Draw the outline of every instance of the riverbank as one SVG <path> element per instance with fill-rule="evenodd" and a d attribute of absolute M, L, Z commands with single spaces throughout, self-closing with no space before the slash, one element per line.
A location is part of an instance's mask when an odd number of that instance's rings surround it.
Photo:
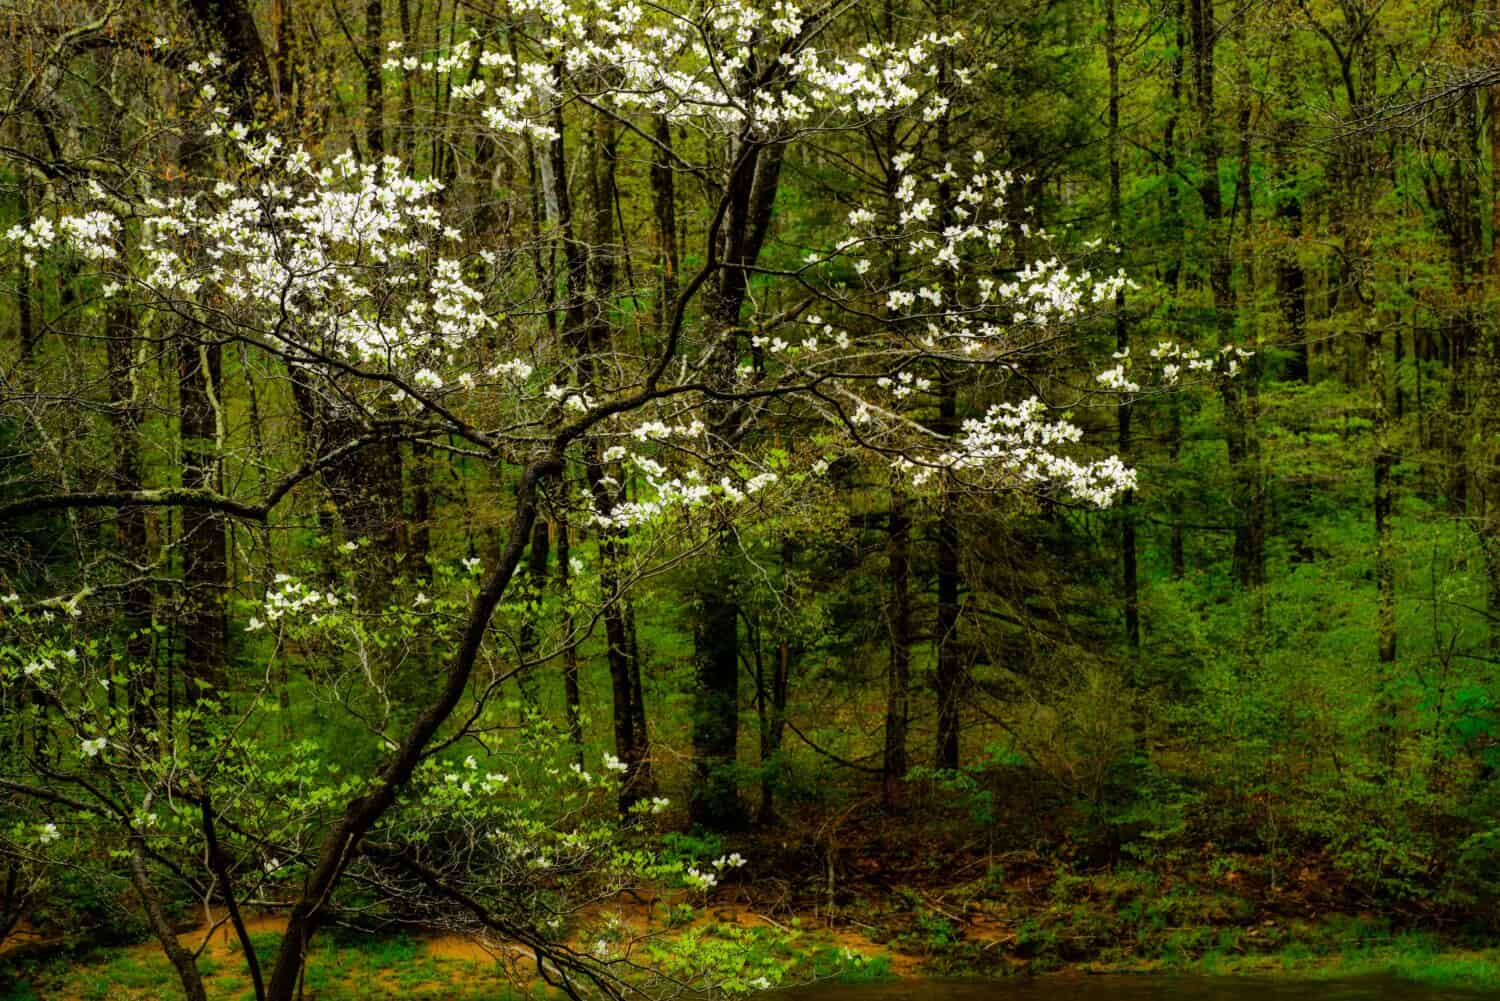
<path fill-rule="evenodd" d="M 1153 961 L 1120 965 L 1082 964 L 1075 970 L 1090 974 L 1154 974 L 1158 973 L 1189 974 L 1210 977 L 1251 977 L 1284 980 L 1347 980 L 1383 977 L 1440 988 L 1493 992 L 1500 991 L 1500 947 L 1470 948 L 1440 945 L 1421 935 L 1400 936 L 1386 943 L 1344 952 L 1317 954 L 1295 945 L 1273 954 L 1232 956 L 1216 955 L 1179 963 Z"/>
<path fill-rule="evenodd" d="M 1042 963 L 1001 948 L 1002 939 L 965 937 L 948 950 L 934 938 L 922 949 L 910 949 L 911 939 L 880 929 L 869 931 L 853 920 L 829 928 L 798 917 L 790 927 L 744 906 L 726 905 L 705 909 L 691 925 L 697 934 L 728 941 L 730 931 L 762 928 L 773 933 L 758 937 L 738 934 L 732 939 L 746 948 L 749 964 L 767 960 L 755 950 L 774 952 L 787 969 L 783 985 L 815 981 L 862 983 L 958 976 L 1067 978 L 1104 974 L 1238 976 L 1284 980 L 1343 980 L 1383 976 L 1445 989 L 1500 991 L 1500 946 L 1465 946 L 1409 930 L 1381 936 L 1368 927 L 1342 919 L 1320 927 L 1299 928 L 1281 946 L 1258 952 L 1213 949 L 1199 955 L 1127 956 L 1065 964 Z M 547 996 L 526 959 L 514 950 L 455 935 L 351 935 L 334 932 L 315 945 L 307 968 L 306 1001 L 368 1001 L 375 998 L 399 998 L 405 1001 L 520 1001 Z M 154 1001 L 178 994 L 174 973 L 155 942 L 107 949 L 80 949 L 18 959 L 13 949 L 9 981 L 0 980 L 0 1001 Z M 211 998 L 253 999 L 239 943 L 224 925 L 205 937 L 201 929 L 182 934 L 183 945 L 203 951 L 200 963 Z M 269 951 L 279 937 L 282 921 L 271 914 L 251 918 L 248 929 L 259 953 Z M 977 949 L 992 955 L 985 965 L 960 966 L 955 957 Z"/>
<path fill-rule="evenodd" d="M 854 981 L 943 977 L 1003 977 L 1118 973 L 1269 976 L 1292 980 L 1386 975 L 1435 986 L 1500 990 L 1500 940 L 1419 898 L 1377 908 L 1339 876 L 1338 868 L 1311 852 L 1295 860 L 1238 853 L 1208 844 L 1188 852 L 1102 856 L 1063 844 L 1048 852 L 1001 850 L 954 825 L 883 824 L 875 813 L 837 826 L 807 817 L 733 839 L 670 834 L 674 850 L 706 859 L 737 851 L 750 862 L 726 873 L 710 893 L 646 889 L 606 905 L 610 919 L 661 945 L 673 937 L 698 936 L 695 947 L 720 948 L 744 957 L 743 982 Z M 515 947 L 458 936 L 396 931 L 341 933 L 336 929 L 318 939 L 308 966 L 305 998 L 316 1001 L 379 997 L 481 1001 L 525 997 L 535 986 L 535 968 Z M 16 961 L 11 941 L 12 983 L 0 982 L 0 1001 L 40 998 L 82 1001 L 171 997 L 178 988 L 155 942 L 104 949 L 56 943 L 50 954 Z M 223 925 L 205 940 L 203 930 L 184 931 L 182 944 L 200 954 L 212 997 L 252 997 L 240 945 Z M 282 928 L 279 916 L 261 913 L 250 928 L 259 955 L 269 955 Z M 592 949 L 593 938 L 572 944 Z M 793 834 L 818 830 L 817 839 Z"/>
<path fill-rule="evenodd" d="M 364 1001 L 394 997 L 405 1001 L 518 1001 L 552 996 L 537 979 L 530 953 L 508 944 L 449 934 L 349 933 L 335 928 L 315 941 L 307 966 L 304 994 L 306 1001 Z M 0 1001 L 157 1001 L 180 994 L 177 978 L 156 942 L 114 947 L 63 948 L 54 943 L 24 942 L 0 955 Z M 857 982 L 918 975 L 920 966 L 904 956 L 899 963 L 870 941 L 838 931 L 789 929 L 744 909 L 724 909 L 652 934 L 657 945 L 688 933 L 709 947 L 731 943 L 746 948 L 746 970 L 775 964 L 787 970 L 786 983 L 820 980 Z M 210 998 L 253 999 L 254 994 L 240 944 L 227 924 L 211 930 L 192 929 L 178 936 L 183 946 L 196 952 Z M 258 915 L 246 921 L 250 939 L 262 961 L 275 950 L 285 922 L 275 915 Z M 744 934 L 764 929 L 765 935 Z"/>

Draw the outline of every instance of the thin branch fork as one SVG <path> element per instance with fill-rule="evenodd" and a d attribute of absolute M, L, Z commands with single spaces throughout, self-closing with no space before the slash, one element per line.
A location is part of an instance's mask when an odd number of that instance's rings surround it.
<path fill-rule="evenodd" d="M 341 462 L 354 453 L 376 443 L 414 439 L 421 435 L 404 434 L 400 435 L 373 434 L 359 437 L 301 466 L 284 476 L 260 502 L 243 501 L 213 490 L 201 488 L 167 487 L 127 491 L 75 492 L 35 495 L 0 506 L 0 524 L 42 511 L 130 507 L 173 507 L 210 509 L 248 521 L 265 522 L 271 513 L 295 486 L 324 470 Z"/>

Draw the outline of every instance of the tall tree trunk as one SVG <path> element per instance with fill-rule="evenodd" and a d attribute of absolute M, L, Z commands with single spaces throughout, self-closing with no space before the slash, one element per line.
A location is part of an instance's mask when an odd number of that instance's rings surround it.
<path fill-rule="evenodd" d="M 221 514 L 206 508 L 185 507 L 181 513 L 183 661 L 184 696 L 190 709 L 203 698 L 222 699 L 226 685 L 227 603 L 227 559 L 225 521 Z M 178 338 L 178 386 L 183 488 L 221 492 L 220 439 L 218 396 L 221 385 L 221 345 L 185 335 Z"/>
<path fill-rule="evenodd" d="M 523 662 L 534 659 L 537 652 L 537 631 L 545 592 L 550 544 L 550 527 L 545 519 L 539 517 L 533 527 L 528 553 L 522 596 L 525 605 L 518 644 L 520 657 Z M 540 711 L 535 668 L 530 665 L 524 665 L 517 677 L 524 709 L 531 712 Z"/>
<path fill-rule="evenodd" d="M 327 468 L 322 479 L 338 516 L 341 539 L 365 543 L 360 557 L 370 570 L 363 577 L 364 602 L 373 609 L 382 610 L 391 597 L 391 583 L 400 570 L 398 559 L 408 552 L 407 525 L 403 510 L 402 453 L 396 442 L 381 442 L 365 447 Z M 312 421 L 321 430 L 320 444 L 324 451 L 339 448 L 359 437 L 366 429 L 365 415 L 352 404 L 338 401 L 336 387 L 326 382 L 328 396 L 312 395 L 319 412 Z"/>
<path fill-rule="evenodd" d="M 1233 342 L 1236 303 L 1233 286 L 1232 219 L 1226 218 L 1220 180 L 1220 142 L 1216 108 L 1216 51 L 1218 36 L 1214 0 L 1189 0 L 1190 42 L 1202 161 L 1198 192 L 1204 213 L 1208 242 L 1209 283 L 1213 301 L 1217 339 L 1220 347 Z M 1258 520 L 1258 486 L 1249 437 L 1249 409 L 1240 380 L 1226 379 L 1221 392 L 1225 411 L 1225 440 L 1235 497 L 1235 526 L 1233 570 L 1236 579 L 1246 591 L 1258 590 L 1263 571 Z"/>
<path fill-rule="evenodd" d="M 558 584 L 562 606 L 562 622 L 565 639 L 563 654 L 564 701 L 567 726 L 577 762 L 582 766 L 583 759 L 583 732 L 577 644 L 573 637 L 575 623 L 572 607 L 571 580 L 571 529 L 564 505 L 557 514 L 557 548 Z"/>
<path fill-rule="evenodd" d="M 653 157 L 650 176 L 659 247 L 660 286 L 655 320 L 658 329 L 665 325 L 668 310 L 677 293 L 679 262 L 674 168 L 670 161 L 672 147 L 671 125 L 665 115 L 656 117 L 655 132 L 656 153 Z"/>
<path fill-rule="evenodd" d="M 1397 637 L 1395 611 L 1395 581 L 1392 524 L 1394 486 L 1391 474 L 1396 461 L 1387 403 L 1387 379 L 1383 335 L 1376 316 L 1366 316 L 1364 340 L 1371 397 L 1373 449 L 1373 516 L 1375 539 L 1375 572 L 1377 596 L 1377 648 L 1379 671 L 1376 682 L 1378 692 L 1379 740 L 1378 752 L 1383 774 L 1389 776 L 1396 765 L 1397 749 L 1394 665 L 1397 659 Z"/>
<path fill-rule="evenodd" d="M 272 0 L 269 11 L 270 43 L 265 54 L 270 90 L 280 110 L 286 110 L 292 105 L 296 88 L 293 60 L 291 50 L 291 27 L 290 0 Z M 295 111 L 290 119 L 298 120 Z"/>
<path fill-rule="evenodd" d="M 207 509 L 186 508 L 181 511 L 183 605 L 184 691 L 189 707 L 204 696 L 221 697 L 226 685 L 228 566 L 224 517 Z M 215 340 L 201 341 L 186 331 L 177 337 L 176 358 L 183 487 L 216 490 L 222 489 L 219 458 L 222 433 L 219 399 L 221 391 L 221 345 Z M 194 16 L 226 58 L 231 112 L 243 123 L 253 123 L 258 100 L 271 91 L 270 67 L 247 0 L 192 0 Z M 201 168 L 201 147 L 189 142 L 182 153 L 189 173 Z"/>
<path fill-rule="evenodd" d="M 124 635 L 126 694 L 131 738 L 141 737 L 151 725 L 151 708 L 146 692 L 156 688 L 152 658 L 152 589 L 145 579 L 150 561 L 145 508 L 121 508 L 115 521 L 119 556 L 127 563 L 132 578 L 122 595 L 121 625 Z M 139 491 L 143 485 L 139 438 L 143 409 L 136 387 L 136 352 L 135 315 L 120 298 L 113 299 L 106 311 L 107 356 L 115 443 L 114 489 L 125 492 Z"/>
<path fill-rule="evenodd" d="M 1254 235 L 1255 213 L 1254 188 L 1252 184 L 1252 83 L 1249 51 L 1245 51 L 1247 33 L 1241 18 L 1235 33 L 1241 50 L 1237 71 L 1238 109 L 1237 113 L 1238 147 L 1235 200 L 1241 213 L 1242 251 L 1237 306 L 1239 339 L 1254 350 L 1244 364 L 1239 411 L 1231 419 L 1243 429 L 1243 458 L 1237 470 L 1237 492 L 1243 505 L 1242 528 L 1245 566 L 1240 580 L 1250 592 L 1255 633 L 1261 633 L 1264 622 L 1264 600 L 1266 529 L 1266 498 L 1261 467 L 1261 446 L 1258 427 L 1260 359 L 1257 306 L 1257 267 Z"/>
<path fill-rule="evenodd" d="M 1500 655 L 1500 326 L 1491 321 L 1486 330 L 1486 377 L 1482 382 L 1486 395 L 1479 435 L 1483 482 L 1484 508 L 1480 532 L 1487 579 L 1488 648 L 1492 656 Z M 1489 130 L 1486 138 L 1489 146 L 1491 178 L 1491 252 L 1486 264 L 1487 291 L 1490 302 L 1500 290 L 1500 94 L 1492 88 L 1489 93 Z M 1500 42 L 1500 22 L 1491 28 L 1490 42 Z"/>
<path fill-rule="evenodd" d="M 952 489 L 945 489 L 940 500 L 936 561 L 937 585 L 936 645 L 937 657 L 935 680 L 937 715 L 934 763 L 937 768 L 954 769 L 959 768 L 963 664 L 959 639 L 960 536 L 957 522 L 956 497 Z M 956 432 L 956 390 L 952 376 L 945 368 L 940 386 L 939 421 L 944 434 Z"/>
<path fill-rule="evenodd" d="M 649 730 L 645 706 L 641 656 L 636 628 L 634 603 L 627 594 L 624 603 L 625 631 L 627 636 L 628 660 L 630 668 L 633 747 L 638 749 L 641 770 L 637 777 L 637 784 L 641 795 L 654 790 L 654 779 L 650 770 L 650 745 Z"/>
<path fill-rule="evenodd" d="M 371 568 L 365 576 L 365 602 L 374 609 L 382 609 L 391 597 L 390 583 L 399 572 L 398 559 L 411 554 L 403 509 L 403 454 L 396 443 L 380 443 L 369 447 L 325 471 L 323 479 L 340 519 L 343 537 L 346 541 L 365 540 L 369 545 L 361 557 Z M 364 144 L 367 161 L 378 164 L 386 151 L 383 73 L 383 0 L 366 0 L 364 32 Z M 355 404 L 341 405 L 337 386 L 329 386 L 326 397 L 316 397 L 322 406 L 321 423 L 325 447 L 337 448 L 363 433 L 366 414 Z M 425 571 L 425 560 L 408 569 L 419 575 Z"/>
<path fill-rule="evenodd" d="M 251 10 L 246 0 L 190 0 L 197 21 L 222 47 L 221 51 L 228 63 L 228 83 L 233 102 L 232 113 L 239 121 L 250 124 L 254 118 L 258 100 L 272 91 L 271 68 Z"/>
<path fill-rule="evenodd" d="M 1276 126 L 1273 162 L 1277 180 L 1278 194 L 1275 215 L 1281 227 L 1280 236 L 1284 243 L 1277 255 L 1277 296 L 1284 332 L 1283 340 L 1291 355 L 1284 372 L 1287 380 L 1307 384 L 1310 380 L 1310 357 L 1306 325 L 1307 313 L 1306 276 L 1299 258 L 1299 246 L 1302 236 L 1303 213 L 1302 200 L 1292 166 L 1292 151 L 1298 136 L 1297 124 L 1289 112 Z"/>
<path fill-rule="evenodd" d="M 378 164 L 385 153 L 384 126 L 384 91 L 383 0 L 365 0 L 365 50 L 364 54 L 365 88 L 365 148 L 369 162 Z"/>
<path fill-rule="evenodd" d="M 411 445 L 409 473 L 412 502 L 408 547 L 410 571 L 424 581 L 430 579 L 431 567 L 428 561 L 431 549 L 432 505 L 432 485 L 431 450 L 425 443 L 415 442 Z"/>
<path fill-rule="evenodd" d="M 1396 675 L 1397 646 L 1393 536 L 1394 485 L 1391 474 L 1397 459 L 1389 412 L 1387 367 L 1382 316 L 1378 306 L 1372 234 L 1376 181 L 1376 152 L 1371 135 L 1356 130 L 1339 148 L 1345 201 L 1350 210 L 1343 226 L 1343 284 L 1352 294 L 1350 321 L 1360 332 L 1364 348 L 1370 404 L 1373 472 L 1372 515 L 1375 539 L 1374 562 L 1376 589 L 1377 706 L 1377 755 L 1383 779 L 1392 775 L 1398 754 Z M 1346 33 L 1354 39 L 1341 54 L 1345 94 L 1351 121 L 1361 121 L 1374 110 L 1376 45 L 1369 37 L 1368 11 L 1354 6 L 1344 7 Z"/>
<path fill-rule="evenodd" d="M 26 259 L 26 255 L 18 255 L 15 275 L 17 294 L 18 343 L 20 358 L 20 374 L 22 386 L 28 391 L 35 391 L 37 384 L 36 353 L 40 332 L 36 319 L 33 297 L 37 287 L 35 266 Z M 22 183 L 19 194 L 21 218 L 30 218 L 32 214 L 29 184 Z"/>
<path fill-rule="evenodd" d="M 960 762 L 960 739 L 964 668 L 959 632 L 960 546 L 956 492 L 945 474 L 939 505 L 936 563 L 937 589 L 935 693 L 937 708 L 934 761 L 937 768 L 957 769 Z M 957 413 L 957 377 L 952 365 L 938 363 L 939 406 L 935 430 L 946 439 L 956 435 L 959 429 Z M 936 151 L 938 162 L 949 162 L 952 150 L 950 101 L 936 123 Z M 952 226 L 956 217 L 951 182 L 946 171 L 937 188 L 938 211 L 943 229 Z M 945 48 L 938 61 L 936 91 L 946 95 L 951 94 L 952 53 Z M 952 302 L 957 296 L 950 286 L 945 298 Z"/>
<path fill-rule="evenodd" d="M 539 171 L 545 188 L 545 212 L 556 228 L 564 260 L 563 338 L 576 359 L 579 385 L 587 392 L 604 376 L 599 367 L 613 340 L 609 310 L 616 290 L 614 217 L 616 138 L 614 123 L 603 114 L 594 115 L 588 152 L 588 211 L 585 217 L 590 246 L 578 239 L 568 172 L 564 119 L 559 108 L 552 119 L 556 135 L 547 145 L 546 158 Z M 607 476 L 597 440 L 584 444 L 584 471 L 594 510 L 600 521 L 600 586 L 603 597 L 607 663 L 610 675 L 616 756 L 627 766 L 621 782 L 619 805 L 623 814 L 653 790 L 643 706 L 635 705 L 639 677 L 633 669 L 620 572 L 626 544 L 624 529 L 611 523 L 618 500 L 612 478 Z M 552 71 L 560 84 L 565 69 L 558 63 Z"/>
<path fill-rule="evenodd" d="M 1108 208 L 1113 242 L 1118 246 L 1123 245 L 1120 139 L 1120 105 L 1121 101 L 1119 43 L 1116 0 L 1105 0 L 1105 52 L 1108 76 L 1107 121 L 1109 137 L 1109 183 Z M 1119 520 L 1121 537 L 1121 579 L 1126 643 L 1132 651 L 1138 650 L 1140 645 L 1138 562 L 1133 491 L 1126 491 L 1121 499 Z M 1116 413 L 1117 446 L 1121 459 L 1127 461 L 1131 450 L 1131 404 L 1127 399 L 1118 405 Z M 1123 289 L 1116 293 L 1114 301 L 1114 329 L 1117 353 L 1125 354 L 1129 349 L 1129 333 L 1125 313 L 1125 298 Z"/>
<path fill-rule="evenodd" d="M 604 379 L 601 363 L 612 347 L 611 306 L 617 290 L 616 257 L 619 237 L 614 228 L 617 137 L 614 122 L 602 113 L 594 116 L 588 155 L 589 200 L 587 218 L 590 245 L 585 249 L 573 239 L 572 201 L 568 189 L 561 137 L 553 143 L 552 174 L 565 248 L 570 303 L 568 335 L 574 342 L 579 361 L 580 384 L 590 388 Z M 626 767 L 621 784 L 619 804 L 622 814 L 653 791 L 643 707 L 638 704 L 638 670 L 632 662 L 622 570 L 628 540 L 625 529 L 609 522 L 619 502 L 614 478 L 607 476 L 597 440 L 585 444 L 584 470 L 596 513 L 600 516 L 600 572 L 607 659 L 611 681 L 616 754 Z"/>
<path fill-rule="evenodd" d="M 1170 0 L 1170 14 L 1175 40 L 1169 65 L 1169 111 L 1163 133 L 1163 168 L 1165 177 L 1166 221 L 1168 249 L 1163 271 L 1163 279 L 1169 299 L 1167 309 L 1168 329 L 1175 329 L 1181 291 L 1182 264 L 1185 251 L 1185 229 L 1182 211 L 1177 149 L 1177 127 L 1182 108 L 1183 81 L 1185 72 L 1186 30 L 1185 0 Z M 1169 555 L 1172 577 L 1179 580 L 1185 575 L 1185 533 L 1182 489 L 1174 484 L 1168 499 L 1170 520 L 1169 533 Z M 1175 394 L 1168 405 L 1168 456 L 1172 469 L 1177 467 L 1182 441 L 1181 401 Z"/>
<path fill-rule="evenodd" d="M 742 827 L 746 818 L 738 796 L 736 773 L 738 724 L 738 607 L 728 581 L 716 580 L 717 587 L 700 587 L 699 598 L 700 606 L 694 628 L 693 775 L 689 809 L 693 822 L 713 830 L 732 830 Z M 703 576 L 724 577 L 725 567 L 714 567 Z"/>
<path fill-rule="evenodd" d="M 401 76 L 401 91 L 399 112 L 400 134 L 397 138 L 400 155 L 409 163 L 413 160 L 417 142 L 415 123 L 415 101 L 412 86 L 412 74 L 404 73 Z M 402 45 L 410 45 L 416 38 L 414 27 L 411 19 L 410 0 L 398 0 L 398 16 Z"/>
<path fill-rule="evenodd" d="M 1479 121 L 1479 97 L 1470 91 L 1457 99 L 1454 124 L 1459 140 L 1446 197 L 1436 199 L 1448 240 L 1458 304 L 1448 323 L 1448 419 L 1445 423 L 1445 449 L 1448 468 L 1448 511 L 1458 519 L 1469 513 L 1471 458 L 1484 462 L 1484 456 L 1470 456 L 1469 443 L 1475 417 L 1483 424 L 1487 418 L 1480 407 L 1472 411 L 1473 353 L 1484 353 L 1474 302 L 1485 276 L 1484 239 L 1479 198 L 1479 166 L 1484 158 Z M 1466 42 L 1478 42 L 1472 32 L 1473 4 L 1460 3 L 1460 21 Z M 1484 399 L 1487 373 L 1481 356 L 1478 375 L 1479 396 Z M 1484 486 L 1481 482 L 1479 502 L 1484 503 Z"/>
<path fill-rule="evenodd" d="M 1290 110 L 1283 111 L 1273 128 L 1271 159 L 1276 193 L 1274 215 L 1278 230 L 1275 257 L 1276 305 L 1280 320 L 1280 340 L 1289 356 L 1280 376 L 1286 381 L 1308 385 L 1311 381 L 1311 355 L 1307 325 L 1308 307 L 1307 276 L 1300 259 L 1303 230 L 1303 203 L 1293 155 L 1301 133 L 1294 109 L 1298 99 L 1298 69 L 1286 60 L 1278 102 Z M 1303 526 L 1296 524 L 1291 545 L 1294 560 L 1304 562 L 1313 559 L 1314 549 Z M 1310 477 L 1292 477 L 1289 488 L 1295 506 L 1302 507 L 1310 500 L 1310 492 L 1317 489 Z"/>
<path fill-rule="evenodd" d="M 1449 245 L 1458 302 L 1449 322 L 1449 364 L 1448 407 L 1445 436 L 1449 510 L 1455 518 L 1469 513 L 1471 488 L 1479 495 L 1473 499 L 1480 505 L 1487 503 L 1483 481 L 1484 471 L 1470 468 L 1471 461 L 1486 462 L 1485 454 L 1471 455 L 1469 443 L 1488 426 L 1490 416 L 1483 404 L 1489 397 L 1491 375 L 1484 357 L 1488 345 L 1482 342 L 1476 302 L 1489 262 L 1484 259 L 1480 179 L 1486 144 L 1481 128 L 1479 94 L 1471 88 L 1451 102 L 1452 161 L 1445 197 L 1436 200 Z M 1475 49 L 1485 41 L 1479 35 L 1474 0 L 1453 0 L 1451 11 L 1461 49 Z M 1489 144 L 1494 152 L 1494 124 L 1491 120 Z M 1492 205 L 1500 193 L 1491 192 Z"/>
<path fill-rule="evenodd" d="M 1397 655 L 1392 528 L 1393 485 L 1390 474 L 1397 460 L 1391 438 L 1391 426 L 1387 401 L 1387 377 L 1383 336 L 1377 324 L 1372 322 L 1364 337 L 1368 365 L 1373 419 L 1374 463 L 1373 517 L 1376 541 L 1375 573 L 1377 586 L 1377 628 L 1378 658 L 1382 665 L 1394 664 Z"/>
<path fill-rule="evenodd" d="M 900 785 L 908 770 L 907 735 L 910 713 L 910 664 L 912 640 L 912 614 L 909 578 L 910 572 L 909 548 L 911 523 L 905 498 L 899 486 L 891 491 L 888 548 L 888 578 L 890 593 L 888 612 L 890 640 L 883 756 L 883 796 L 886 807 L 894 806 L 899 799 Z"/>
<path fill-rule="evenodd" d="M 784 632 L 778 641 L 769 679 L 765 677 L 762 661 L 762 648 L 757 635 L 756 657 L 757 704 L 760 716 L 760 801 L 756 814 L 756 823 L 763 826 L 773 822 L 775 815 L 776 770 L 783 743 L 786 719 L 790 669 L 792 659 L 791 644 Z M 783 534 L 780 549 L 783 587 L 789 590 L 795 546 L 790 535 Z"/>
<path fill-rule="evenodd" d="M 694 632 L 693 780 L 689 811 L 694 822 L 715 831 L 741 828 L 747 819 L 739 797 L 734 766 L 737 760 L 739 651 L 734 536 L 727 524 L 716 527 L 708 558 L 712 564 L 699 575 L 695 598 L 698 614 Z M 732 141 L 723 198 L 725 202 L 718 257 L 722 263 L 706 305 L 706 324 L 712 338 L 706 370 L 712 383 L 731 385 L 737 356 L 738 327 L 748 289 L 748 267 L 756 263 L 768 229 L 781 171 L 783 147 L 762 145 L 746 135 Z M 731 447 L 740 436 L 737 409 L 716 400 L 706 407 L 711 435 Z"/>
<path fill-rule="evenodd" d="M 790 641 L 784 636 L 778 641 L 776 658 L 773 666 L 770 696 L 770 712 L 769 725 L 762 751 L 763 762 L 770 762 L 774 765 L 783 747 L 788 705 L 790 673 L 792 660 Z M 763 825 L 772 822 L 775 818 L 773 794 L 774 786 L 774 774 L 767 774 L 762 781 L 762 798 L 757 821 Z"/>

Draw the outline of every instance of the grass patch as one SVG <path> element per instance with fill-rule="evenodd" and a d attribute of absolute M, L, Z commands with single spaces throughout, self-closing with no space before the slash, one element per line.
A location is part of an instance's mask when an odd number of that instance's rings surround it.
<path fill-rule="evenodd" d="M 365 1001 L 372 997 L 398 997 L 412 1001 L 511 1001 L 520 995 L 498 966 L 465 960 L 438 958 L 428 954 L 420 940 L 401 934 L 390 938 L 330 936 L 314 944 L 306 970 L 304 990 L 305 1001 Z M 155 1001 L 183 996 L 175 971 L 160 952 L 147 946 L 124 950 L 98 951 L 29 965 L 11 972 L 16 980 L 0 982 L 0 1001 L 31 1001 L 42 997 L 64 1001 Z M 253 1000 L 253 990 L 238 942 L 233 937 L 218 955 L 202 955 L 198 964 L 213 997 Z M 280 943 L 279 934 L 258 932 L 251 940 L 264 969 Z"/>
<path fill-rule="evenodd" d="M 29 983 L 22 982 L 10 982 L 0 982 L 0 1001 L 40 1001 L 40 997 Z"/>
<path fill-rule="evenodd" d="M 884 955 L 866 955 L 850 949 L 830 946 L 814 953 L 809 962 L 813 976 L 819 979 L 830 979 L 838 983 L 853 984 L 869 984 L 890 982 L 896 978 L 890 957 Z"/>
<path fill-rule="evenodd" d="M 1391 934 L 1350 923 L 1334 922 L 1334 928 L 1316 926 L 1290 930 L 1291 938 L 1277 949 L 1258 954 L 1211 952 L 1189 962 L 1171 965 L 1175 970 L 1214 975 L 1267 975 L 1300 979 L 1348 979 L 1373 976 L 1389 976 L 1434 987 L 1491 990 L 1500 988 L 1500 948 L 1488 946 L 1469 949 L 1442 941 L 1429 934 L 1415 932 Z"/>

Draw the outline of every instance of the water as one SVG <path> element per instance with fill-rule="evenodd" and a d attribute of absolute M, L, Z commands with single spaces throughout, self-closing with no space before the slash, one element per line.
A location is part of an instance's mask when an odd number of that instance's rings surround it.
<path fill-rule="evenodd" d="M 1500 998 L 1500 994 L 1430 986 L 1386 977 L 1334 980 L 1285 981 L 1251 977 L 1141 976 L 1132 975 L 1064 976 L 983 981 L 909 981 L 870 985 L 821 984 L 786 992 L 793 1001 L 1045 1001 L 1225 1001 L 1489 1001 Z"/>

